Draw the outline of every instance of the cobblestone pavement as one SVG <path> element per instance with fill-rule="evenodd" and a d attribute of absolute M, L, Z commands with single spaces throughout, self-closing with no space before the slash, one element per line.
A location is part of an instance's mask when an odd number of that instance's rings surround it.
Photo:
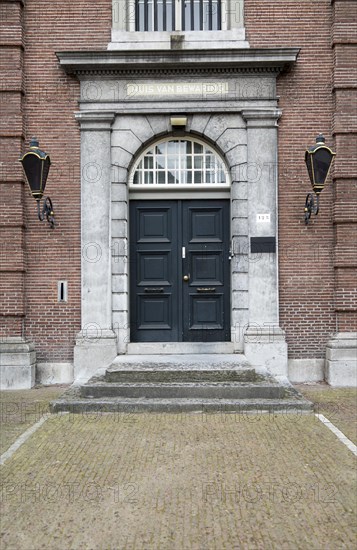
<path fill-rule="evenodd" d="M 356 541 L 356 472 L 354 455 L 312 414 L 249 415 L 235 414 L 122 414 L 74 415 L 51 416 L 2 467 L 2 520 L 1 525 L 2 549 L 31 550 L 115 550 L 154 550 L 327 549 L 354 548 Z"/>
<path fill-rule="evenodd" d="M 318 383 L 316 384 L 306 384 L 294 385 L 307 399 L 314 403 L 314 409 L 315 413 L 319 413 L 324 415 L 334 424 L 353 442 L 357 445 L 357 388 L 333 388 L 325 383 Z"/>
<path fill-rule="evenodd" d="M 49 411 L 49 402 L 54 399 L 58 398 L 68 387 L 68 385 L 57 385 L 53 386 L 40 386 L 28 390 L 0 391 L 0 455 L 29 427 L 39 420 L 45 414 Z"/>

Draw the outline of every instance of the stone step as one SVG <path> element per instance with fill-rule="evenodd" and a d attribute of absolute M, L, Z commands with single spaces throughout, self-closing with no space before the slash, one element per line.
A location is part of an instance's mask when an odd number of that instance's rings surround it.
<path fill-rule="evenodd" d="M 183 399 L 152 399 L 144 398 L 140 399 L 128 398 L 102 398 L 86 399 L 72 396 L 72 398 L 60 399 L 52 402 L 50 406 L 53 413 L 62 412 L 67 412 L 75 414 L 85 414 L 94 413 L 98 414 L 107 413 L 156 413 L 163 412 L 180 414 L 193 412 L 202 413 L 234 413 L 241 415 L 247 412 L 276 414 L 276 413 L 300 415 L 304 413 L 312 412 L 313 404 L 301 398 L 275 399 L 196 399 L 189 398 Z"/>
<path fill-rule="evenodd" d="M 225 369 L 189 368 L 184 369 L 170 368 L 164 366 L 160 368 L 155 367 L 143 367 L 119 369 L 107 369 L 105 376 L 105 381 L 109 383 L 156 383 L 160 382 L 164 383 L 187 382 L 250 382 L 252 383 L 264 381 L 264 376 L 259 374 L 253 369 Z"/>
<path fill-rule="evenodd" d="M 261 382 L 262 383 L 222 382 L 199 382 L 192 382 L 168 383 L 115 383 L 111 382 L 91 383 L 86 384 L 80 387 L 80 396 L 84 398 L 118 397 L 139 398 L 158 398 L 162 399 L 171 398 L 175 399 L 196 398 L 243 399 L 259 398 L 272 399 L 279 399 L 285 397 L 285 388 L 277 383 Z"/>
<path fill-rule="evenodd" d="M 313 405 L 307 401 L 290 385 L 283 385 L 265 372 L 256 372 L 247 361 L 244 355 L 234 354 L 208 354 L 199 354 L 123 355 L 116 358 L 104 375 L 95 376 L 85 384 L 75 385 L 68 389 L 62 397 L 51 404 L 52 412 L 66 411 L 75 413 L 100 412 L 176 412 L 238 412 L 251 411 L 282 412 L 309 411 Z"/>
<path fill-rule="evenodd" d="M 263 381 L 264 377 L 256 373 L 243 355 L 225 354 L 213 354 L 199 355 L 191 354 L 185 355 L 167 354 L 165 355 L 145 355 L 119 356 L 106 371 L 106 381 L 119 383 L 130 382 L 134 383 L 143 382 L 201 382 L 208 381 L 219 382 L 228 381 L 255 382 Z"/>

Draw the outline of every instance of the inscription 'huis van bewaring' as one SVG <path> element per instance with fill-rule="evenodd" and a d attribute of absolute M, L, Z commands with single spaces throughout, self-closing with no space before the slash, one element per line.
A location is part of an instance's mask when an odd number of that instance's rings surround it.
<path fill-rule="evenodd" d="M 229 92 L 228 86 L 228 82 L 202 83 L 157 83 L 147 84 L 131 83 L 133 82 L 127 84 L 127 96 L 131 97 L 140 96 L 153 96 L 176 95 L 203 95 L 225 94 Z"/>

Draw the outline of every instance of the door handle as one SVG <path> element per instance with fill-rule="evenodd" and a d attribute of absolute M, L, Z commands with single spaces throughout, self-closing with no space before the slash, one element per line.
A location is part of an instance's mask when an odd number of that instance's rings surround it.
<path fill-rule="evenodd" d="M 209 288 L 203 287 L 199 287 L 198 289 L 197 287 L 197 292 L 204 292 L 206 293 L 211 292 L 211 293 L 216 291 L 216 288 L 214 287 L 207 287 Z"/>
<path fill-rule="evenodd" d="M 189 281 L 190 276 L 189 275 L 185 275 L 184 274 L 183 279 L 185 282 Z"/>

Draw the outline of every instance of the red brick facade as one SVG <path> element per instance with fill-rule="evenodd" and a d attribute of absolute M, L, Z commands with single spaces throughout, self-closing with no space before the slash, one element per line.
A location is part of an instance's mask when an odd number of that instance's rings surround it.
<path fill-rule="evenodd" d="M 1 137 L 2 164 L 1 169 L 1 307 L 1 336 L 23 336 L 36 343 L 37 361 L 72 361 L 75 335 L 80 329 L 80 141 L 78 125 L 72 113 L 78 109 L 79 83 L 74 79 L 67 77 L 59 67 L 55 52 L 67 49 L 105 49 L 110 40 L 111 20 L 111 0 L 100 0 L 94 3 L 82 0 L 72 4 L 56 0 L 50 4 L 42 0 L 6 1 L 1 4 L 1 55 L 3 73 L 1 95 L 2 114 Z M 46 190 L 54 202 L 57 226 L 55 231 L 49 231 L 47 225 L 38 223 L 35 203 L 24 183 L 22 169 L 18 159 L 27 147 L 31 135 L 36 135 L 42 147 L 50 152 L 52 164 Z M 57 302 L 57 282 L 60 278 L 68 280 L 70 290 L 67 304 Z"/>
<path fill-rule="evenodd" d="M 301 48 L 298 60 L 292 72 L 284 74 L 278 79 L 278 93 L 283 114 L 279 127 L 279 180 L 280 304 L 281 325 L 286 331 L 290 357 L 298 358 L 324 356 L 326 341 L 335 330 L 333 264 L 332 186 L 328 185 L 321 197 L 321 208 L 318 217 L 306 228 L 302 215 L 302 206 L 310 186 L 304 162 L 304 148 L 314 141 L 315 133 L 323 132 L 328 143 L 332 143 L 332 78 L 333 57 L 331 47 L 331 7 L 329 2 L 264 2 L 264 10 L 259 1 L 246 2 L 246 22 L 250 44 L 255 46 L 280 45 L 296 46 Z M 258 33 L 254 18 L 260 8 Z"/>
<path fill-rule="evenodd" d="M 110 39 L 112 12 L 112 0 L 65 2 L 58 0 L 3 0 L 1 4 L 1 158 L 0 175 L 1 193 L 0 336 L 22 336 L 34 342 L 38 361 L 72 362 L 75 336 L 80 329 L 81 278 L 80 273 L 80 132 L 73 114 L 78 109 L 79 83 L 60 68 L 54 52 L 69 50 L 105 50 Z M 279 231 L 280 323 L 286 332 L 290 358 L 323 358 L 327 341 L 333 333 L 357 331 L 356 260 L 357 225 L 356 49 L 357 3 L 353 0 L 303 0 L 299 1 L 245 0 L 245 26 L 250 47 L 300 47 L 301 51 L 293 69 L 278 78 L 279 107 L 284 111 L 279 126 Z M 50 153 L 52 162 L 47 189 L 54 203 L 57 226 L 54 231 L 38 221 L 34 202 L 25 185 L 19 158 L 33 135 L 37 135 L 41 147 Z M 303 217 L 305 196 L 310 190 L 304 159 L 305 147 L 313 144 L 317 132 L 322 132 L 337 153 L 333 172 L 321 197 L 319 214 L 306 228 Z M 57 280 L 69 280 L 68 303 L 57 303 Z"/>

